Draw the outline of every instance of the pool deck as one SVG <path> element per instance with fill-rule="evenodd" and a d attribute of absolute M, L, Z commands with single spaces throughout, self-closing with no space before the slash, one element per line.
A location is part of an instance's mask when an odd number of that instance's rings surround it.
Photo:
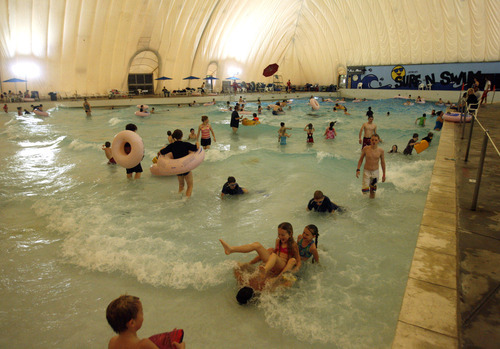
<path fill-rule="evenodd" d="M 446 122 L 442 130 L 429 190 L 397 326 L 392 348 L 454 348 L 463 347 L 494 348 L 499 346 L 500 298 L 498 291 L 500 283 L 500 236 L 499 219 L 500 159 L 489 143 L 480 190 L 477 211 L 471 211 L 472 196 L 478 163 L 484 133 L 476 123 L 468 162 L 463 162 L 470 126 L 466 126 L 466 139 L 461 139 L 462 130 L 460 125 Z M 500 145 L 500 128 L 497 124 L 500 113 L 500 105 L 489 105 L 480 109 L 478 116 L 481 123 L 488 128 L 495 143 Z"/>

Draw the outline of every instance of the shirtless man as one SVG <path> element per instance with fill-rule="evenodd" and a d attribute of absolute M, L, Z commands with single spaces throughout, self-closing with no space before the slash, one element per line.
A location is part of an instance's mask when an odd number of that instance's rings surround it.
<path fill-rule="evenodd" d="M 367 146 L 362 149 L 360 158 L 358 162 L 356 173 L 356 177 L 359 178 L 360 170 L 364 158 L 366 157 L 365 165 L 363 170 L 362 191 L 364 194 L 370 191 L 370 198 L 375 198 L 375 193 L 377 188 L 377 184 L 379 176 L 379 160 L 383 171 L 382 182 L 385 182 L 386 169 L 384 153 L 383 149 L 377 147 L 380 141 L 380 137 L 376 134 L 371 135 L 371 145 Z"/>
<path fill-rule="evenodd" d="M 374 119 L 373 115 L 368 115 L 368 121 L 363 124 L 360 130 L 359 135 L 359 144 L 362 144 L 362 149 L 366 146 L 371 144 L 370 142 L 372 135 L 376 134 L 376 132 L 377 126 L 373 123 L 373 119 Z M 364 135 L 362 139 L 362 137 L 364 131 Z"/>

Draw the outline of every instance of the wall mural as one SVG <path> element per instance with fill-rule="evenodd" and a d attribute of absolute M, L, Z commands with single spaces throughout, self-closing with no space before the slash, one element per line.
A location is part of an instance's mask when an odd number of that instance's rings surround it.
<path fill-rule="evenodd" d="M 473 83 L 475 77 L 480 83 L 480 89 L 482 90 L 487 77 L 491 81 L 492 85 L 497 85 L 500 81 L 500 62 L 486 62 L 484 63 L 461 63 L 439 64 L 405 65 L 379 66 L 355 66 L 347 68 L 347 74 L 350 81 L 352 81 L 351 88 L 357 88 L 358 84 L 362 83 L 362 89 L 394 89 L 415 90 L 425 88 L 429 88 L 433 90 L 461 90 L 463 85 L 469 88 Z"/>

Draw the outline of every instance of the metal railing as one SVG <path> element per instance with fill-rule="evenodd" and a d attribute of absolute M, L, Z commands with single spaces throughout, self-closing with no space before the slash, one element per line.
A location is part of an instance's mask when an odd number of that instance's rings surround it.
<path fill-rule="evenodd" d="M 471 115 L 471 123 L 467 146 L 464 161 L 467 162 L 468 160 L 471 143 L 474 124 L 476 122 L 480 126 L 484 133 L 483 141 L 481 151 L 479 163 L 477 172 L 476 176 L 474 192 L 472 201 L 471 210 L 474 211 L 477 209 L 477 204 L 479 192 L 483 170 L 487 147 L 489 140 L 500 159 L 500 152 L 498 148 L 492 139 L 489 133 L 489 130 L 484 128 L 477 117 L 478 112 L 480 104 L 478 103 L 476 104 L 471 104 L 467 105 L 467 109 L 465 113 L 461 113 L 460 123 L 464 122 L 463 123 L 462 128 L 462 139 L 464 138 L 466 119 L 466 115 Z"/>

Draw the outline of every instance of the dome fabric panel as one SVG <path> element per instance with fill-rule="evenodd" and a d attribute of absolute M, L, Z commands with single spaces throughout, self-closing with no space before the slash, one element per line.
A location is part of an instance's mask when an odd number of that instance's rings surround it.
<path fill-rule="evenodd" d="M 50 91 L 71 94 L 105 94 L 111 89 L 126 90 L 128 73 L 133 59 L 139 52 L 150 51 L 158 57 L 158 69 L 153 72 L 154 77 L 169 76 L 174 80 L 160 83 L 172 90 L 200 83 L 183 81 L 183 77 L 191 75 L 204 77 L 211 62 L 218 65 L 218 78 L 225 79 L 234 70 L 242 81 L 271 82 L 272 78 L 262 77 L 262 70 L 270 63 L 280 64 L 279 75 L 295 84 L 337 84 L 338 68 L 353 65 L 381 65 L 500 61 L 500 1 L 496 0 L 418 0 L 239 0 L 173 0 L 169 1 L 67 0 L 44 1 L 32 0 L 5 0 L 0 3 L 0 72 L 3 80 L 14 77 L 21 78 L 26 76 L 14 76 L 11 67 L 14 63 L 32 62 L 38 65 L 42 73 L 38 78 L 27 76 L 28 88 L 45 94 Z"/>

